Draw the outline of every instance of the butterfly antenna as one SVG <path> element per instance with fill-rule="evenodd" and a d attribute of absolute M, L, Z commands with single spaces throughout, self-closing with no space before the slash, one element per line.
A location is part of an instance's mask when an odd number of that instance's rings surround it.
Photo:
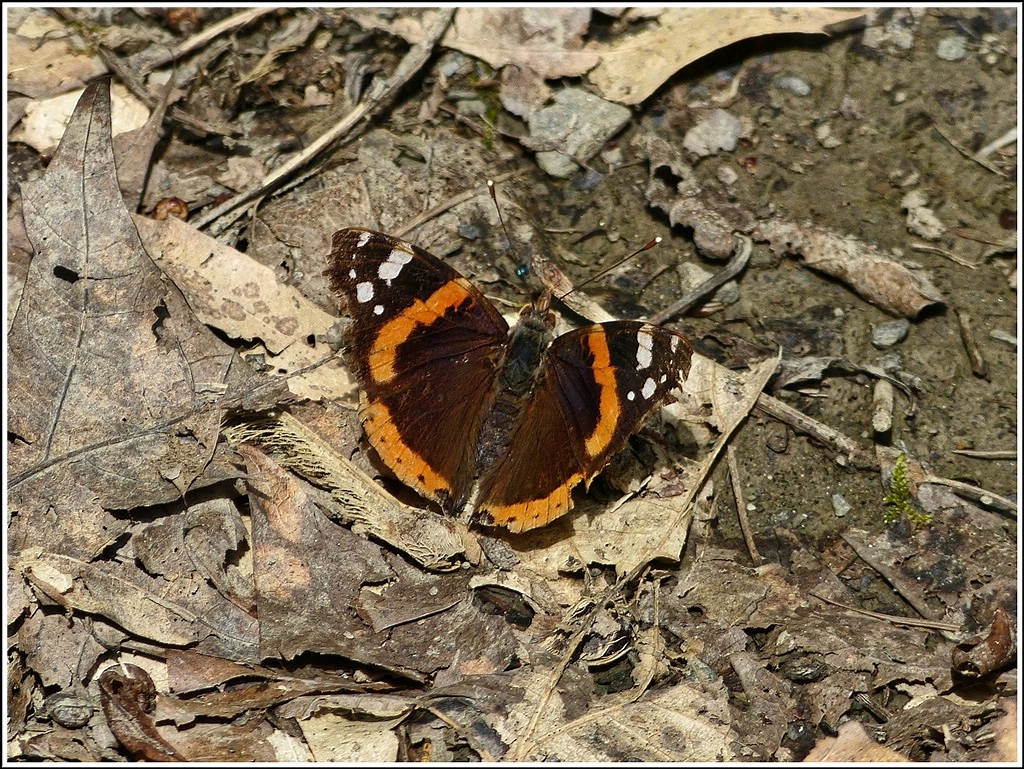
<path fill-rule="evenodd" d="M 509 249 L 514 252 L 514 248 L 505 224 L 501 209 L 497 201 L 495 185 L 494 180 L 488 179 L 487 182 L 488 191 L 498 216 L 500 225 L 507 242 Z"/>
<path fill-rule="evenodd" d="M 604 276 L 630 259 L 645 251 L 652 249 L 661 242 L 662 238 L 658 236 L 651 240 L 622 259 L 612 265 L 575 286 L 568 292 L 560 296 L 560 299 Z M 504 221 L 501 209 L 497 201 L 495 184 L 493 180 L 488 179 L 487 184 L 489 193 L 498 216 L 500 224 L 511 253 L 516 254 L 515 248 Z M 522 278 L 529 269 L 522 264 L 515 272 Z"/>
<path fill-rule="evenodd" d="M 576 285 L 568 292 L 558 297 L 561 299 L 604 276 L 624 263 L 643 252 L 650 250 L 662 242 L 662 238 L 659 236 L 651 240 L 622 259 Z"/>

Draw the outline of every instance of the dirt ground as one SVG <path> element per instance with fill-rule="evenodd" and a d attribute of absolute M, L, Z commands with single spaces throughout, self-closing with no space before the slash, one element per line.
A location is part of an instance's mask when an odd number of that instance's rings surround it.
<path fill-rule="evenodd" d="M 29 397 L 40 388 L 38 352 L 29 341 L 49 313 L 36 274 L 51 228 L 71 240 L 40 201 L 59 170 L 89 178 L 93 154 L 33 147 L 20 133 L 9 144 L 8 757 L 31 760 L 1012 760 L 1017 755 L 1017 141 L 975 156 L 1016 126 L 1019 67 L 1017 9 L 884 9 L 830 35 L 774 34 L 736 41 L 689 63 L 628 111 L 628 121 L 564 179 L 543 173 L 536 159 L 548 147 L 509 109 L 537 96 L 525 85 L 454 44 L 430 50 L 416 75 L 239 218 L 210 215 L 309 146 L 372 93 L 372 77 L 387 77 L 428 34 L 427 10 L 270 13 L 180 59 L 181 93 L 149 146 L 133 195 L 131 148 L 113 141 L 127 210 L 149 216 L 163 198 L 188 206 L 188 231 L 119 221 L 155 260 L 164 318 L 136 325 L 96 372 L 114 388 L 141 377 L 136 398 L 107 405 L 95 381 L 85 404 L 116 423 L 118 413 L 189 448 L 145 449 L 117 432 L 40 453 L 47 425 L 72 418 Z M 752 240 L 747 267 L 711 299 L 663 324 L 690 339 L 703 364 L 693 371 L 679 411 L 651 419 L 618 461 L 576 500 L 578 510 L 522 538 L 424 512 L 425 504 L 398 484 L 380 481 L 416 512 L 366 519 L 381 475 L 364 451 L 350 378 L 341 362 L 319 368 L 304 394 L 266 389 L 274 374 L 299 372 L 337 347 L 338 303 L 323 278 L 332 232 L 360 225 L 413 239 L 472 279 L 503 312 L 513 312 L 540 290 L 545 258 L 616 317 L 648 319 L 704 278 L 688 279 L 681 265 L 723 270 L 730 256 L 695 246 L 717 221 Z M 285 409 L 376 482 L 324 493 L 326 472 L 297 469 L 273 449 L 284 433 L 245 433 L 250 444 L 236 452 L 215 434 L 223 421 Z M 236 379 L 195 367 L 191 383 L 222 380 L 224 399 L 209 420 L 174 427 L 177 414 L 215 401 L 200 388 L 146 376 L 160 366 L 133 355 L 194 311 L 196 348 L 244 355 L 250 366 Z M 61 18 L 60 38 L 122 61 L 186 38 L 231 14 L 206 10 L 198 21 L 116 12 L 108 17 Z M 240 310 L 202 271 L 206 261 L 242 255 L 270 310 Z M 75 462 L 119 444 L 163 469 L 124 471 L 124 486 Z M 593 13 L 582 38 L 611 46 L 640 31 L 668 24 L 655 15 L 631 21 Z M 736 122 L 728 147 L 684 153 L 695 130 L 723 109 Z M 791 224 L 799 238 L 826 233 L 826 243 L 853 242 L 850 262 L 773 234 L 772 226 Z M 269 298 L 279 285 L 309 303 L 300 323 L 288 323 Z M 768 414 L 766 396 L 838 432 L 838 439 Z M 870 302 L 860 287 L 897 264 L 907 283 Z M 414 547 L 451 535 L 458 569 Z M 514 249 L 510 251 L 483 182 L 494 177 Z M 880 349 L 878 327 L 909 320 L 906 337 Z M 781 373 L 762 386 L 756 366 L 781 355 Z M 594 90 L 584 71 L 543 81 Z M 11 70 L 43 49 L 23 42 L 11 52 Z M 172 242 L 187 243 L 196 263 L 174 266 Z M 64 364 L 70 394 L 90 358 Z M 733 392 L 734 422 L 711 406 Z M 889 381 L 890 427 L 876 429 Z M 636 508 L 617 505 L 648 476 Z M 235 134 L 202 133 L 179 114 Z M 32 13 L 9 17 L 12 36 Z M 658 247 L 621 261 L 653 237 Z"/>

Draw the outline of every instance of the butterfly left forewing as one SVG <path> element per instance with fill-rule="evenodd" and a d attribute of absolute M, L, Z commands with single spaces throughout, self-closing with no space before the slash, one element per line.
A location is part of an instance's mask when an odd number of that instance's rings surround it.
<path fill-rule="evenodd" d="M 405 483 L 451 512 L 469 492 L 475 471 L 475 452 L 481 418 L 493 393 L 497 361 L 509 327 L 491 303 L 470 283 L 446 263 L 422 249 L 392 236 L 355 227 L 335 232 L 327 273 L 333 289 L 343 298 L 352 321 L 347 332 L 347 350 L 361 390 L 361 417 L 366 435 L 383 462 Z"/>

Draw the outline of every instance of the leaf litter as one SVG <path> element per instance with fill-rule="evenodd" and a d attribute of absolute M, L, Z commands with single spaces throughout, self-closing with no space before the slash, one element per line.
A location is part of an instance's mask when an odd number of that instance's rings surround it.
<path fill-rule="evenodd" d="M 432 116 L 454 114 L 470 136 L 493 138 L 493 124 L 442 106 L 477 57 L 490 63 L 504 108 L 524 119 L 554 95 L 553 78 L 584 75 L 610 101 L 638 105 L 683 65 L 707 52 L 675 50 L 635 83 L 621 64 L 673 38 L 686 13 L 705 13 L 713 50 L 748 34 L 709 9 L 548 14 L 462 9 L 450 21 L 425 9 L 384 14 L 363 8 L 346 14 L 291 11 L 237 83 L 235 98 L 258 100 L 306 78 L 303 105 L 322 105 L 324 24 L 400 35 L 415 48 L 381 49 L 378 67 L 394 73 L 388 88 L 350 86 L 337 126 L 273 173 L 293 188 L 263 202 L 243 229 L 236 216 L 271 187 L 264 181 L 190 224 L 130 214 L 125 198 L 153 211 L 158 186 L 143 186 L 162 112 L 122 151 L 111 144 L 109 90 L 102 81 L 87 88 L 44 174 L 22 184 L 17 207 L 33 250 L 9 327 L 8 441 L 9 757 L 75 760 L 481 760 L 676 761 L 815 759 L 826 746 L 836 761 L 877 757 L 881 740 L 900 758 L 997 759 L 1016 749 L 1003 728 L 1015 694 L 1015 500 L 957 479 L 941 479 L 914 459 L 907 494 L 935 516 L 928 526 L 850 527 L 818 543 L 804 541 L 796 517 L 754 531 L 763 564 L 756 567 L 726 533 L 724 487 L 745 491 L 751 518 L 765 495 L 745 466 L 717 461 L 723 449 L 744 456 L 766 413 L 827 443 L 802 454 L 806 463 L 888 468 L 887 429 L 851 438 L 778 400 L 786 384 L 827 386 L 829 372 L 893 379 L 909 372 L 825 351 L 803 364 L 794 344 L 765 345 L 762 362 L 732 371 L 699 354 L 677 404 L 663 410 L 568 517 L 524 537 L 500 537 L 434 514 L 379 476 L 360 448 L 350 379 L 335 355 L 334 305 L 319 277 L 332 230 L 354 224 L 394 231 L 429 210 L 412 238 L 475 278 L 489 294 L 505 294 L 523 264 L 546 278 L 544 212 L 509 204 L 509 231 L 525 255 L 509 257 L 487 197 L 463 194 L 473 179 L 521 158 L 508 131 L 488 150 L 453 127 L 431 126 L 428 135 L 359 126 L 360 115 L 409 116 L 397 89 L 424 68 L 438 67 Z M 648 128 L 626 145 L 648 167 L 646 200 L 689 231 L 704 257 L 722 259 L 742 253 L 742 233 L 836 279 L 879 308 L 930 324 L 946 298 L 924 271 L 845 227 L 767 211 L 736 196 L 729 173 L 711 179 Z M 132 55 L 141 73 L 193 54 L 218 68 L 217 35 L 247 35 L 273 15 L 218 18 L 204 42 L 169 49 L 165 33 Z M 762 18 L 768 29 L 813 32 L 859 14 L 809 12 Z M 781 267 L 743 259 L 729 276 L 744 285 Z M 64 92 L 28 68 L 24 93 L 40 98 Z M 579 211 L 574 225 L 583 242 L 613 231 Z M 943 209 L 924 191 L 912 226 L 938 221 Z M 638 311 L 607 310 L 578 290 L 574 295 L 594 320 Z M 161 180 L 185 179 L 166 162 L 188 146 L 177 137 L 162 161 Z M 696 311 L 715 285 L 675 308 L 664 319 Z M 574 163 L 589 163 L 601 143 L 565 153 Z M 636 267 L 616 268 L 611 282 L 627 287 Z M 120 37 L 105 35 L 106 61 L 114 64 Z M 71 48 L 63 51 L 69 71 L 88 72 Z M 247 185 L 254 175 L 234 174 L 209 183 Z M 992 748 L 974 735 L 994 726 L 1000 739 Z M 179 120 L 185 93 L 165 91 Z M 266 161 L 258 132 L 241 139 Z M 294 113 L 316 135 L 315 110 Z M 605 40 L 582 42 L 600 19 Z M 37 35 L 24 15 L 13 35 Z M 365 65 L 348 54 L 339 57 L 353 74 Z M 775 378 L 780 346 L 789 380 Z M 341 165 L 317 164 L 332 146 Z M 876 460 L 860 441 L 879 441 Z M 431 64 L 436 41 L 449 51 Z M 115 174 L 115 153 L 131 160 Z M 490 34 L 506 45 L 479 45 Z"/>

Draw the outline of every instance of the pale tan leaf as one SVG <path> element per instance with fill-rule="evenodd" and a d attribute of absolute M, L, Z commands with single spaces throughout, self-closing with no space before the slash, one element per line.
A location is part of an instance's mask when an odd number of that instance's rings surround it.
<path fill-rule="evenodd" d="M 105 617 L 133 634 L 160 644 L 179 646 L 195 642 L 199 639 L 201 628 L 198 617 L 186 610 L 104 568 L 86 563 L 77 559 L 33 549 L 24 553 L 17 563 L 19 569 L 32 585 L 66 608 Z"/>
<path fill-rule="evenodd" d="M 377 720 L 351 719 L 339 714 L 325 712 L 298 722 L 305 740 L 313 754 L 314 760 L 320 762 L 364 762 L 379 763 L 394 762 L 398 760 L 398 739 L 394 731 L 397 720 L 393 719 L 381 721 Z"/>
<path fill-rule="evenodd" d="M 458 10 L 450 27 L 441 41 L 442 45 L 481 59 L 496 68 L 511 64 L 531 70 L 546 78 L 582 75 L 598 63 L 599 57 L 597 53 L 581 49 L 581 40 L 589 25 L 590 8 L 475 8 L 467 7 Z"/>
<path fill-rule="evenodd" d="M 314 348 L 304 342 L 308 338 L 326 335 L 336 320 L 294 288 L 280 283 L 272 270 L 242 253 L 211 238 L 182 221 L 172 218 L 161 221 L 135 215 L 134 220 L 146 250 L 182 291 L 199 319 L 235 338 L 261 340 L 266 347 L 268 360 L 279 374 L 287 375 L 322 361 L 330 354 L 326 348 Z M 288 378 L 289 389 L 299 397 L 317 399 L 324 396 L 341 400 L 352 392 L 352 379 L 339 357 L 301 375 Z"/>
<path fill-rule="evenodd" d="M 589 75 L 589 79 L 600 88 L 605 98 L 625 104 L 638 104 L 649 96 L 679 69 L 712 52 L 743 39 L 778 33 L 825 33 L 830 26 L 851 21 L 862 15 L 860 10 L 832 10 L 817 8 L 707 8 L 672 8 L 659 16 L 656 25 L 636 35 L 618 38 L 614 42 L 589 44 L 584 51 L 600 55 L 600 63 Z"/>

